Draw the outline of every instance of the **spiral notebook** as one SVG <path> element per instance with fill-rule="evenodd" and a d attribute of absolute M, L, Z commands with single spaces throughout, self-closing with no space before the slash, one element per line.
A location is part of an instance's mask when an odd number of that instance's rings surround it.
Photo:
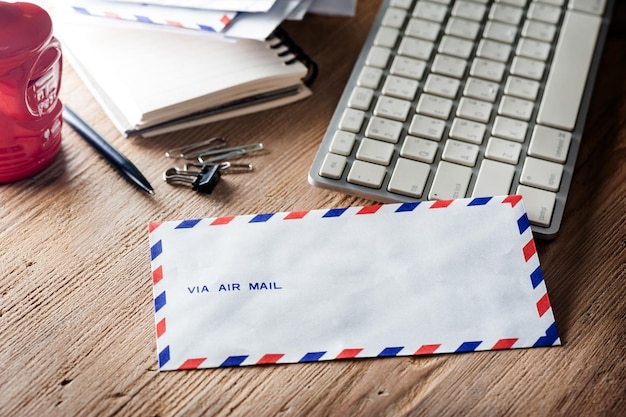
<path fill-rule="evenodd" d="M 55 21 L 55 32 L 62 42 L 64 55 L 89 88 L 123 136 L 151 136 L 284 105 L 305 98 L 311 94 L 309 87 L 318 71 L 315 63 L 279 28 L 266 41 L 234 40 L 182 30 L 170 31 L 147 29 L 129 25 L 103 25 L 85 19 L 69 21 Z"/>

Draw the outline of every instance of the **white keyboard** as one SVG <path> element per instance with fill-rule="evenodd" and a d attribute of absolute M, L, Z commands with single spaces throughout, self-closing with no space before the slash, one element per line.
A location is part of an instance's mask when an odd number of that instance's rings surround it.
<path fill-rule="evenodd" d="M 593 85 L 613 6 L 613 0 L 385 0 L 376 19 L 336 109 L 309 173 L 310 184 L 382 202 L 449 199 L 514 194 L 522 195 L 535 236 L 546 239 L 555 237 L 559 229 L 577 155 Z"/>

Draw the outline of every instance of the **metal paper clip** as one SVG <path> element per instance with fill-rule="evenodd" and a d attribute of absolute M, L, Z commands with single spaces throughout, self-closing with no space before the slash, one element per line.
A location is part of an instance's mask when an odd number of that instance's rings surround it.
<path fill-rule="evenodd" d="M 218 164 L 219 168 L 221 174 L 232 174 L 250 172 L 253 170 L 252 164 L 244 163 L 232 163 L 227 161 L 222 163 Z M 207 165 L 196 163 L 188 163 L 184 165 L 184 170 L 189 170 L 190 167 L 201 169 Z"/>
<path fill-rule="evenodd" d="M 213 137 L 206 140 L 188 145 L 171 149 L 166 152 L 165 156 L 169 158 L 180 159 L 194 160 L 198 158 L 198 156 L 206 152 L 221 148 L 226 145 L 226 140 L 222 137 Z"/>
<path fill-rule="evenodd" d="M 200 153 L 197 158 L 200 163 L 205 164 L 210 164 L 225 160 L 237 158 L 244 155 L 263 150 L 264 148 L 263 143 L 255 143 L 236 147 L 208 151 Z"/>
<path fill-rule="evenodd" d="M 220 170 L 222 174 L 241 173 L 248 172 L 252 172 L 253 168 L 251 164 L 243 163 L 237 163 L 225 162 L 220 164 Z"/>

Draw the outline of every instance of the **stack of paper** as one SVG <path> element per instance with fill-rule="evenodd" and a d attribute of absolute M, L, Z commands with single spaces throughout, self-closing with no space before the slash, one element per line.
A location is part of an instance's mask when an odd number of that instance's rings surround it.
<path fill-rule="evenodd" d="M 354 14 L 357 0 L 154 0 L 71 0 L 69 3 L 73 12 L 92 17 L 102 17 L 143 24 L 190 29 L 223 34 L 228 37 L 263 40 L 284 20 L 301 20 L 306 13 L 315 13 L 350 16 Z"/>
<path fill-rule="evenodd" d="M 300 19 L 309 12 L 343 15 L 353 15 L 357 0 L 148 0 L 77 0 L 51 1 L 41 2 L 52 14 L 56 34 L 63 43 L 63 54 L 85 82 L 123 136 L 151 136 L 288 104 L 311 95 L 309 87 L 315 78 L 318 66 L 279 26 L 284 19 Z"/>
<path fill-rule="evenodd" d="M 143 0 L 34 0 L 48 10 L 53 17 L 55 34 L 63 44 L 63 54 L 85 82 L 123 136 L 151 136 L 284 105 L 310 96 L 309 87 L 317 73 L 317 64 L 278 26 L 286 19 L 302 19 L 307 12 L 348 16 L 354 14 L 357 0 L 151 0 L 147 3 Z"/>

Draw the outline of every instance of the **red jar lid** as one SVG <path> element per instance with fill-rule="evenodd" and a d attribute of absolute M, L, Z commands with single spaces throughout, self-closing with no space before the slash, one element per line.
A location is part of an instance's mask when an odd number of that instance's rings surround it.
<path fill-rule="evenodd" d="M 52 22 L 47 12 L 40 7 L 34 4 L 21 2 L 15 3 L 7 3 L 0 0 L 0 60 L 8 60 L 36 50 L 48 42 L 52 35 Z"/>

